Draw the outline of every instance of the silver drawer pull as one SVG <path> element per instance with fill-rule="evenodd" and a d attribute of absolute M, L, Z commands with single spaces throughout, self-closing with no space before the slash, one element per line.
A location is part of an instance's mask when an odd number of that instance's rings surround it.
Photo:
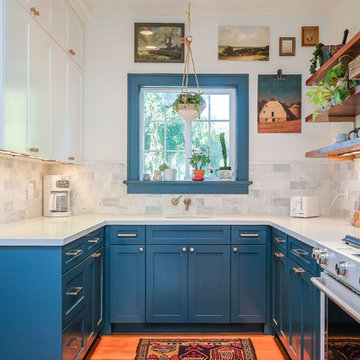
<path fill-rule="evenodd" d="M 99 258 L 103 255 L 100 253 L 93 253 L 91 256 L 94 258 Z"/>
<path fill-rule="evenodd" d="M 299 256 L 303 256 L 301 257 L 306 256 L 310 254 L 306 251 L 302 249 L 292 249 L 292 252 L 297 255 Z"/>
<path fill-rule="evenodd" d="M 82 249 L 78 249 L 76 250 L 72 250 L 68 252 L 66 252 L 66 255 L 71 256 L 76 256 L 82 253 L 83 251 Z"/>
<path fill-rule="evenodd" d="M 84 287 L 75 287 L 71 288 L 76 290 L 74 291 L 69 291 L 65 293 L 66 295 L 71 296 L 77 296 L 83 288 Z"/>
<path fill-rule="evenodd" d="M 116 235 L 119 237 L 117 238 L 122 238 L 137 237 L 137 234 L 131 233 L 133 234 L 120 234 Z"/>
<path fill-rule="evenodd" d="M 305 270 L 301 268 L 293 268 L 293 272 L 296 274 L 300 274 L 305 272 Z"/>
<path fill-rule="evenodd" d="M 242 233 L 241 232 L 240 237 L 249 237 L 258 238 L 259 236 L 259 234 L 253 233 L 249 234 L 245 233 L 244 234 Z"/>
<path fill-rule="evenodd" d="M 96 238 L 88 240 L 89 243 L 97 243 L 102 240 L 100 239 L 102 238 Z"/>
<path fill-rule="evenodd" d="M 285 239 L 277 238 L 279 237 L 274 237 L 274 241 L 276 241 L 278 243 L 284 243 L 287 241 Z"/>
<path fill-rule="evenodd" d="M 65 346 L 68 348 L 72 349 L 76 349 L 79 347 L 76 345 L 71 345 L 71 343 L 73 343 L 75 341 L 82 341 L 82 338 L 71 338 L 67 345 Z"/>
<path fill-rule="evenodd" d="M 274 255 L 276 258 L 280 258 L 284 257 L 284 254 L 277 252 L 275 252 Z"/>

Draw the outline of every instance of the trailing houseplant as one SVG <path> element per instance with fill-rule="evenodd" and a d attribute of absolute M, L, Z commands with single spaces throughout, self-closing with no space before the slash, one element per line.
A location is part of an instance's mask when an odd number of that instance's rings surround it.
<path fill-rule="evenodd" d="M 193 168 L 193 172 L 194 176 L 193 180 L 197 181 L 201 181 L 204 180 L 204 175 L 205 171 L 203 168 L 207 166 L 210 162 L 210 159 L 208 149 L 202 147 L 199 149 L 193 149 L 192 151 L 192 155 L 189 159 L 189 163 Z"/>
<path fill-rule="evenodd" d="M 196 117 L 200 117 L 200 115 L 206 104 L 206 103 L 200 92 L 181 92 L 174 101 L 173 106 L 174 110 L 178 113 L 180 117 L 189 122 L 193 121 Z"/>
<path fill-rule="evenodd" d="M 310 73 L 313 74 L 316 72 L 316 71 L 318 60 L 320 60 L 320 66 L 322 65 L 321 62 L 322 61 L 323 63 L 324 59 L 324 54 L 322 49 L 321 48 L 325 46 L 323 43 L 319 43 L 316 47 L 312 55 L 313 55 L 313 57 L 310 61 L 311 66 L 310 67 Z"/>

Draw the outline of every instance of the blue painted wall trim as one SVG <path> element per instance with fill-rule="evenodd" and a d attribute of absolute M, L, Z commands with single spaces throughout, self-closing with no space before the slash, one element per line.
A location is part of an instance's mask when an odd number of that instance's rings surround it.
<path fill-rule="evenodd" d="M 182 74 L 128 74 L 128 148 L 127 161 L 128 179 L 124 183 L 127 185 L 128 193 L 231 193 L 248 194 L 249 176 L 249 78 L 248 74 L 198 74 L 200 84 L 202 88 L 232 88 L 236 89 L 236 105 L 237 109 L 236 116 L 236 145 L 237 167 L 237 176 L 236 180 L 243 183 L 222 183 L 222 189 L 216 189 L 208 183 L 202 183 L 201 188 L 191 183 L 187 185 L 175 182 L 159 187 L 147 182 L 139 181 L 140 153 L 139 143 L 140 137 L 140 98 L 139 96 L 141 88 L 147 86 L 151 87 L 162 86 L 177 86 L 181 84 Z M 189 86 L 196 86 L 195 80 L 194 76 L 189 76 Z"/>

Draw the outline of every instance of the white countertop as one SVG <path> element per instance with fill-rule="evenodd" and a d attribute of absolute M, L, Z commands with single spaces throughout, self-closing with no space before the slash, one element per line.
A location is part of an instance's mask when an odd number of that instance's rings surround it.
<path fill-rule="evenodd" d="M 347 220 L 343 219 L 322 217 L 305 219 L 286 216 L 256 215 L 232 215 L 201 217 L 190 216 L 168 218 L 163 216 L 129 215 L 76 215 L 71 217 L 61 218 L 49 218 L 41 217 L 4 224 L 0 225 L 0 246 L 62 246 L 105 225 L 267 225 L 272 226 L 312 246 L 334 250 L 360 263 L 360 257 L 352 256 L 355 252 L 360 254 L 360 250 L 355 250 L 343 244 L 341 240 L 345 235 L 360 237 L 360 229 L 352 226 Z"/>

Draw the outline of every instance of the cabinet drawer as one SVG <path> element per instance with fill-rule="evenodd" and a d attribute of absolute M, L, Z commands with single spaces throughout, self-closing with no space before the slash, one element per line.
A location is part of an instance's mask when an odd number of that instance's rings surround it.
<path fill-rule="evenodd" d="M 69 324 L 63 331 L 62 344 L 62 360 L 71 360 L 80 359 L 83 357 L 85 350 L 85 338 L 84 334 L 85 324 L 85 309 L 77 315 Z"/>
<path fill-rule="evenodd" d="M 86 256 L 90 255 L 93 252 L 102 246 L 103 246 L 104 237 L 103 232 L 103 228 L 97 230 L 92 232 L 85 236 L 83 238 L 86 244 Z"/>
<path fill-rule="evenodd" d="M 267 230 L 266 226 L 231 226 L 231 244 L 239 244 L 256 245 L 267 244 L 266 234 L 267 236 Z"/>
<path fill-rule="evenodd" d="M 272 234 L 272 245 L 277 249 L 285 253 L 285 256 L 287 253 L 287 244 L 288 240 L 287 238 L 287 234 L 284 233 L 276 229 L 273 229 Z"/>
<path fill-rule="evenodd" d="M 147 244 L 162 245 L 160 244 L 173 245 L 173 244 L 180 245 L 199 245 L 230 244 L 230 226 L 146 226 L 146 240 Z"/>
<path fill-rule="evenodd" d="M 85 242 L 83 237 L 70 243 L 63 247 L 62 254 L 62 272 L 64 273 L 81 262 L 82 261 L 87 257 L 87 243 Z"/>
<path fill-rule="evenodd" d="M 312 247 L 292 237 L 288 236 L 288 257 L 299 265 L 304 269 L 313 274 L 315 273 L 317 264 L 312 258 Z"/>
<path fill-rule="evenodd" d="M 90 257 L 63 275 L 62 282 L 62 299 L 63 297 L 62 315 L 63 327 L 65 327 L 76 314 L 85 306 L 86 298 L 85 294 L 86 282 L 86 273 L 89 261 L 94 259 Z"/>
<path fill-rule="evenodd" d="M 126 245 L 139 244 L 145 244 L 145 226 L 109 226 L 109 244 L 122 244 Z"/>

